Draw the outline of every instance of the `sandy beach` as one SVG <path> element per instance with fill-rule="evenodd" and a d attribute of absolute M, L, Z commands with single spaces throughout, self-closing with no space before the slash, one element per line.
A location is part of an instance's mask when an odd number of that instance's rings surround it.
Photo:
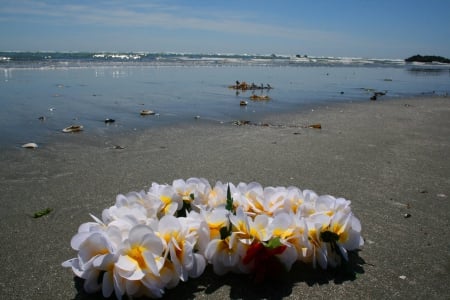
<path fill-rule="evenodd" d="M 450 97 L 422 97 L 410 99 L 391 99 L 315 107 L 304 112 L 273 115 L 260 124 L 239 126 L 199 119 L 175 126 L 148 130 L 142 133 L 109 137 L 91 135 L 86 132 L 58 136 L 36 149 L 9 148 L 0 150 L 0 173 L 1 198 L 0 223 L 0 255 L 1 259 L 0 290 L 3 299 L 98 299 L 98 295 L 86 295 L 70 270 L 60 266 L 62 262 L 76 255 L 69 243 L 81 223 L 90 221 L 89 212 L 99 217 L 103 209 L 113 205 L 117 194 L 146 189 L 154 182 L 170 183 L 177 178 L 204 177 L 214 184 L 217 180 L 236 183 L 256 181 L 265 186 L 294 186 L 351 200 L 353 213 L 360 219 L 365 245 L 361 251 L 351 255 L 350 266 L 345 269 L 323 271 L 299 264 L 282 280 L 262 286 L 255 285 L 244 275 L 215 276 L 210 268 L 200 278 L 183 283 L 166 293 L 166 299 L 283 299 L 345 299 L 381 299 L 385 298 L 408 299 L 443 299 L 450 295 L 450 129 Z M 54 210 L 42 218 L 32 218 L 33 213 L 48 207 Z M 307 128 L 313 124 L 321 124 L 321 129 Z"/>

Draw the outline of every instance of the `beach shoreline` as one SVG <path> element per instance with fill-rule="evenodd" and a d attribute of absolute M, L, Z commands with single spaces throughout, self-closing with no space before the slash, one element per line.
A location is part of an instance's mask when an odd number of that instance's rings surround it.
<path fill-rule="evenodd" d="M 89 213 L 100 216 L 103 209 L 113 205 L 117 194 L 148 189 L 152 182 L 169 183 L 178 178 L 205 177 L 213 185 L 217 181 L 238 183 L 256 181 L 265 186 L 293 186 L 352 200 L 352 210 L 361 222 L 365 246 L 353 260 L 354 276 L 343 277 L 332 271 L 318 271 L 306 276 L 301 265 L 296 267 L 281 285 L 254 286 L 245 277 L 232 275 L 221 278 L 208 271 L 207 276 L 184 283 L 167 292 L 167 298 L 205 299 L 209 298 L 319 298 L 423 298 L 438 299 L 448 296 L 450 289 L 446 283 L 450 280 L 449 228 L 450 220 L 450 164 L 448 158 L 450 151 L 450 97 L 418 97 L 361 102 L 319 105 L 300 112 L 268 115 L 255 124 L 236 125 L 201 119 L 133 133 L 104 136 L 84 133 L 60 135 L 36 149 L 9 148 L 1 150 L 0 172 L 2 196 L 2 207 L 0 218 L 2 244 L 0 250 L 3 271 L 0 277 L 0 292 L 6 299 L 91 299 L 80 288 L 71 271 L 62 267 L 60 263 L 76 255 L 70 247 L 70 240 L 82 223 L 90 221 Z M 51 214 L 36 219 L 31 217 L 33 212 L 52 207 Z M 321 129 L 309 127 L 320 124 Z"/>

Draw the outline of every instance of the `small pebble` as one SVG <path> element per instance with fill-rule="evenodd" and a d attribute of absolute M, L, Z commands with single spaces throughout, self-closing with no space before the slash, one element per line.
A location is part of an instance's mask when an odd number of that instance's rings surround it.
<path fill-rule="evenodd" d="M 111 148 L 113 149 L 117 149 L 121 150 L 126 148 L 126 147 L 119 145 L 115 145 Z"/>
<path fill-rule="evenodd" d="M 404 218 L 410 218 L 411 216 L 411 214 L 407 213 L 405 213 L 404 216 Z"/>
<path fill-rule="evenodd" d="M 406 278 L 406 276 L 404 275 L 400 275 L 399 278 L 403 280 L 407 279 Z"/>

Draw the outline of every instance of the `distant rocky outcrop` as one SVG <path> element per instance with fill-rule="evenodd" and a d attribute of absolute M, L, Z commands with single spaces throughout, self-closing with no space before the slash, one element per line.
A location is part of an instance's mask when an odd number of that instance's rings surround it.
<path fill-rule="evenodd" d="M 450 59 L 444 57 L 438 56 L 431 56 L 429 55 L 425 56 L 419 55 L 415 55 L 405 59 L 406 62 L 419 62 L 430 63 L 434 62 L 445 63 L 450 63 Z"/>

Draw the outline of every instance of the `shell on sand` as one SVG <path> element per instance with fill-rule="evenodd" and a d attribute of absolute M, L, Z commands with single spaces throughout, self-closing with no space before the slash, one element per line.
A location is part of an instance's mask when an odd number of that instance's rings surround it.
<path fill-rule="evenodd" d="M 22 148 L 34 149 L 38 147 L 39 146 L 35 143 L 30 142 L 32 143 L 27 143 L 22 145 Z"/>
<path fill-rule="evenodd" d="M 145 115 L 155 115 L 155 112 L 151 110 L 141 110 L 140 114 L 144 116 Z"/>
<path fill-rule="evenodd" d="M 81 125 L 73 125 L 69 126 L 63 129 L 62 131 L 66 133 L 74 132 L 78 132 L 83 130 L 83 126 Z"/>

